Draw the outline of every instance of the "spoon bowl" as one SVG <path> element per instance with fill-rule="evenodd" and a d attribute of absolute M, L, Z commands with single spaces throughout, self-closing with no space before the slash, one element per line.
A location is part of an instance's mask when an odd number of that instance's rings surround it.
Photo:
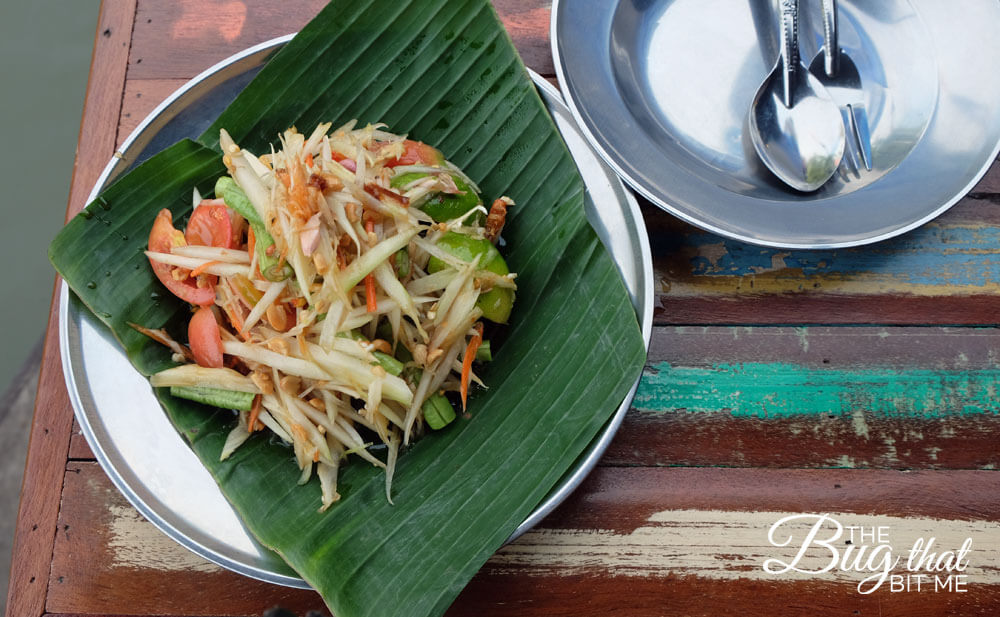
<path fill-rule="evenodd" d="M 752 143 L 762 161 L 778 178 L 796 190 L 807 192 L 816 191 L 835 173 L 844 155 L 846 135 L 839 109 L 822 84 L 799 61 L 797 37 L 797 0 L 783 0 L 782 5 L 782 27 L 781 50 L 779 60 L 757 90 L 749 111 L 749 130 Z"/>

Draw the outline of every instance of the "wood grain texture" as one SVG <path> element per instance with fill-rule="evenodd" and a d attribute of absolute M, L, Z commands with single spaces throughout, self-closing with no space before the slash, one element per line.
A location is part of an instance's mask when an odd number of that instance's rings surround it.
<path fill-rule="evenodd" d="M 188 81 L 187 79 L 150 79 L 142 80 L 129 78 L 125 84 L 125 89 L 122 99 L 122 108 L 117 130 L 117 140 L 116 147 L 120 146 L 131 134 L 138 125 L 164 100 Z"/>
<path fill-rule="evenodd" d="M 74 419 L 72 426 L 69 451 L 67 457 L 69 461 L 80 460 L 95 460 L 95 456 L 87 443 L 86 439 L 78 422 Z"/>
<path fill-rule="evenodd" d="M 1000 505 L 1000 476 L 992 472 L 927 472 L 647 468 L 643 469 L 601 468 L 561 507 L 533 531 L 497 553 L 460 596 L 448 615 L 581 615 L 617 606 L 635 615 L 721 615 L 753 598 L 754 614 L 796 615 L 805 607 L 835 615 L 842 603 L 866 611 L 881 604 L 884 614 L 986 614 L 1000 591 L 998 539 L 991 520 Z M 212 615 L 258 614 L 276 604 L 302 614 L 322 606 L 313 592 L 276 587 L 232 574 L 196 557 L 168 539 L 131 509 L 94 462 L 69 465 L 57 536 L 48 610 L 55 613 L 116 614 L 126 605 L 135 614 Z M 762 563 L 770 557 L 789 558 L 789 549 L 776 549 L 767 542 L 767 531 L 780 517 L 801 512 L 833 512 L 843 525 L 885 525 L 892 549 L 904 552 L 916 537 L 935 536 L 942 551 L 968 536 L 976 549 L 967 566 L 968 592 L 891 593 L 887 588 L 867 597 L 857 592 L 858 573 L 840 572 L 800 576 L 797 582 L 763 572 Z M 638 595 L 621 593 L 629 589 L 639 590 Z"/>
<path fill-rule="evenodd" d="M 219 0 L 181 0 L 177 2 L 141 2 L 137 13 L 133 49 L 129 62 L 129 79 L 188 79 L 232 54 L 263 41 L 298 31 L 327 3 L 323 0 L 310 0 L 300 3 L 292 10 L 285 4 L 259 1 Z M 535 1 L 504 0 L 493 3 L 526 64 L 544 76 L 554 75 L 548 36 L 549 4 Z"/>
<path fill-rule="evenodd" d="M 16 528 L 6 608 L 6 614 L 19 617 L 40 615 L 43 611 L 65 463 L 72 423 L 72 414 L 63 380 L 58 345 L 58 312 L 53 302 L 46 333 L 40 377 Z M 86 196 L 114 149 L 116 124 L 119 113 L 135 7 L 135 0 L 109 0 L 102 5 L 99 19 L 83 116 L 67 211 L 67 219 L 83 208 Z M 58 297 L 59 284 L 57 280 L 53 297 Z"/>
<path fill-rule="evenodd" d="M 720 465 L 776 467 L 1000 468 L 1000 451 L 995 447 L 1000 433 L 1000 406 L 995 395 L 1000 372 L 1000 330 L 992 328 L 771 327 L 655 327 L 647 364 L 630 412 L 602 462 L 609 465 Z"/>
<path fill-rule="evenodd" d="M 126 75 L 126 64 L 132 41 L 132 28 L 136 10 L 136 0 L 107 0 L 102 3 L 81 126 L 68 204 L 67 219 L 80 211 L 86 204 L 86 199 L 116 147 L 116 129 L 122 106 L 122 96 Z"/>
<path fill-rule="evenodd" d="M 1000 310 L 1000 273 L 996 238 L 1000 230 L 1000 197 L 996 193 L 998 166 L 996 162 L 973 192 L 936 220 L 902 236 L 873 245 L 848 249 L 809 251 L 757 247 L 704 232 L 645 203 L 643 210 L 653 251 L 656 298 L 655 320 L 657 324 L 781 324 L 786 323 L 902 325 L 947 324 L 975 325 L 997 323 Z"/>
<path fill-rule="evenodd" d="M 128 65 L 130 79 L 189 79 L 216 63 L 235 53 L 261 42 L 297 31 L 319 12 L 326 0 L 311 0 L 296 3 L 293 8 L 283 3 L 234 0 L 180 0 L 175 2 L 144 1 L 139 3 L 136 19 L 133 46 Z"/>
<path fill-rule="evenodd" d="M 258 615 L 272 606 L 281 605 L 302 615 L 308 610 L 324 608 L 321 598 L 313 592 L 286 588 L 252 580 L 217 566 L 190 552 L 163 534 L 131 507 L 96 463 L 72 463 L 68 466 L 53 556 L 46 610 L 52 612 L 94 614 L 119 613 L 126 609 L 133 614 L 168 615 Z"/>

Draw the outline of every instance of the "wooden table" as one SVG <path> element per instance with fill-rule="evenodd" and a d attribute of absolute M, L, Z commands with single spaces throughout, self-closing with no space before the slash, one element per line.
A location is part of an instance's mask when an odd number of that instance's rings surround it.
<path fill-rule="evenodd" d="M 973 192 L 940 219 L 898 239 L 861 249 L 813 252 L 762 249 L 703 233 L 644 203 L 653 252 L 657 291 L 654 334 L 644 379 L 620 434 L 586 484 L 539 527 L 489 561 L 452 607 L 450 615 L 815 615 L 1000 615 L 1000 414 L 997 392 L 1000 373 L 1000 168 L 996 164 Z M 323 606 L 317 595 L 245 579 L 192 555 L 145 522 L 112 487 L 76 427 L 61 374 L 54 308 L 51 314 L 16 535 L 7 615 L 255 615 L 280 604 L 300 615 Z M 114 149 L 158 102 L 198 72 L 240 49 L 302 27 L 323 2 L 106 0 L 102 6 L 67 216 L 76 213 Z M 872 594 L 859 594 L 857 572 L 768 574 L 764 562 L 790 553 L 769 543 L 768 532 L 783 516 L 828 512 L 844 526 L 863 526 L 868 536 L 838 538 L 837 555 L 882 541 L 903 558 L 916 538 L 936 538 L 934 550 L 957 549 L 971 538 L 964 570 L 938 573 L 952 588 L 935 590 L 932 577 L 902 590 L 890 580 Z M 527 65 L 551 79 L 548 3 L 543 0 L 494 0 Z"/>

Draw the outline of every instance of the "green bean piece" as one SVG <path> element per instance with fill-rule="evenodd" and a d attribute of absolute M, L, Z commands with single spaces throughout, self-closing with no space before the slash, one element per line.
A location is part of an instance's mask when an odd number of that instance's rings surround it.
<path fill-rule="evenodd" d="M 207 405 L 228 409 L 233 409 L 247 411 L 251 410 L 255 394 L 201 386 L 170 386 L 171 395 Z"/>
<path fill-rule="evenodd" d="M 445 396 L 438 392 L 427 399 L 424 403 L 422 407 L 423 414 L 428 426 L 434 430 L 438 430 L 444 427 L 450 423 L 455 419 L 456 415 L 455 411 L 451 404 Z"/>
<path fill-rule="evenodd" d="M 403 372 L 404 364 L 390 355 L 376 350 L 373 354 L 379 364 L 386 372 L 395 376 L 399 376 Z"/>
<path fill-rule="evenodd" d="M 396 270 L 397 278 L 402 279 L 408 276 L 410 272 L 410 260 L 408 250 L 405 247 L 396 253 L 393 258 L 393 262 Z"/>
<path fill-rule="evenodd" d="M 264 223 L 256 209 L 243 191 L 231 177 L 223 176 L 217 179 L 215 186 L 215 193 L 217 197 L 221 197 L 226 203 L 226 205 L 245 218 L 255 229 L 255 235 L 257 232 L 256 227 L 263 227 Z"/>
<path fill-rule="evenodd" d="M 281 281 L 289 277 L 294 272 L 288 263 L 282 263 L 279 267 L 280 259 L 276 254 L 268 255 L 268 251 L 275 243 L 259 214 L 244 192 L 233 179 L 227 176 L 222 176 L 217 181 L 215 187 L 215 194 L 224 200 L 227 206 L 245 218 L 252 228 L 255 238 L 255 250 L 260 270 L 264 277 L 272 281 Z"/>

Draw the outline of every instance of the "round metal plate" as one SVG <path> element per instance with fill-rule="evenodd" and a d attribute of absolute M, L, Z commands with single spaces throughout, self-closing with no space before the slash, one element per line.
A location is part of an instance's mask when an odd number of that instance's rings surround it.
<path fill-rule="evenodd" d="M 154 396 L 147 380 L 134 370 L 109 331 L 81 305 L 63 284 L 60 300 L 60 338 L 64 375 L 76 417 L 93 452 L 109 477 L 133 506 L 167 535 L 199 555 L 226 568 L 257 579 L 294 587 L 309 587 L 280 558 L 257 543 L 246 530 L 212 478 L 167 419 Z M 647 348 L 652 326 L 653 286 L 650 250 L 640 211 L 634 198 L 587 144 L 556 89 L 533 73 L 535 83 L 585 179 L 588 188 L 587 215 L 621 271 L 638 316 Z M 269 41 L 229 58 L 199 75 L 161 104 L 135 130 L 108 165 L 91 194 L 90 201 L 119 174 L 181 138 L 199 136 L 259 70 L 271 54 L 290 39 L 291 35 Z M 620 425 L 639 380 L 586 451 L 552 491 L 511 536 L 511 540 L 534 525 L 575 489 L 595 464 Z"/>
<path fill-rule="evenodd" d="M 730 0 L 620 0 L 598 4 L 581 0 L 555 0 L 552 12 L 552 42 L 557 72 L 565 98 L 584 134 L 602 156 L 631 186 L 658 206 L 707 231 L 761 245 L 792 248 L 833 248 L 871 243 L 903 233 L 941 214 L 971 188 L 991 165 L 1000 150 L 1000 76 L 990 69 L 1000 61 L 1000 41 L 992 32 L 1000 21 L 1000 4 L 992 0 L 941 3 L 934 0 L 840 1 L 840 46 L 858 66 L 864 87 L 874 164 L 872 171 L 852 166 L 849 155 L 833 179 L 813 193 L 796 192 L 779 181 L 760 163 L 746 134 L 749 103 L 778 56 L 776 4 L 770 0 L 734 3 Z M 822 40 L 821 14 L 802 4 L 800 50 L 806 65 L 820 51 Z"/>

